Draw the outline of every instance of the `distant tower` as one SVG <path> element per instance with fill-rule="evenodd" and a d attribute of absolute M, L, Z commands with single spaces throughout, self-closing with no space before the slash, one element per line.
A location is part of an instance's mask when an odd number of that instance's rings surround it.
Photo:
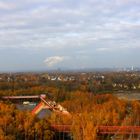
<path fill-rule="evenodd" d="M 134 69 L 133 65 L 131 68 L 131 71 L 135 70 Z"/>

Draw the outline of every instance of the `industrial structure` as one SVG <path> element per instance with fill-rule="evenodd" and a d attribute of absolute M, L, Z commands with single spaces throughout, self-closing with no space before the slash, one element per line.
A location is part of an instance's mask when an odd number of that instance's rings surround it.
<path fill-rule="evenodd" d="M 33 96 L 6 96 L 2 97 L 2 99 L 7 100 L 17 100 L 22 99 L 20 100 L 27 99 L 39 99 L 40 101 L 31 112 L 33 115 L 37 115 L 41 110 L 46 109 L 50 110 L 51 111 L 65 115 L 71 116 L 71 114 L 63 107 L 59 104 L 58 105 L 55 101 L 47 100 L 46 99 L 46 95 L 37 95 Z M 140 126 L 125 126 L 121 125 L 123 126 L 97 126 L 97 132 L 96 130 L 98 136 L 104 136 L 108 135 L 112 136 L 112 139 L 115 140 L 116 136 L 122 136 L 127 135 L 127 137 L 131 140 L 132 135 L 134 138 L 132 139 L 135 139 L 140 140 Z M 71 125 L 64 125 L 52 124 L 51 127 L 52 130 L 58 133 L 71 133 Z"/>

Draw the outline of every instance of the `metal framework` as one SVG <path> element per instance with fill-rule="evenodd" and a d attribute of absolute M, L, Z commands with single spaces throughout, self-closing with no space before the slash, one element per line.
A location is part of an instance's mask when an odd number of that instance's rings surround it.
<path fill-rule="evenodd" d="M 57 125 L 53 124 L 55 125 L 51 125 L 51 129 L 58 132 L 63 132 L 67 133 L 71 132 L 71 125 Z"/>
<path fill-rule="evenodd" d="M 112 135 L 117 133 L 118 134 L 122 134 L 120 135 L 127 134 L 133 134 L 131 133 L 138 135 L 140 134 L 140 126 L 98 126 L 97 129 L 97 134 L 99 135 L 112 134 Z M 71 125 L 57 125 L 53 124 L 55 125 L 51 125 L 52 130 L 54 130 L 60 132 L 71 132 Z"/>
<path fill-rule="evenodd" d="M 64 108 L 59 104 L 58 104 L 54 101 L 46 101 L 46 96 L 44 95 L 40 95 L 36 96 L 36 95 L 34 96 L 5 96 L 1 98 L 6 99 L 25 99 L 38 98 L 42 101 L 32 110 L 32 114 L 38 114 L 42 109 L 46 109 L 46 108 L 50 110 L 55 112 L 64 114 L 65 115 L 69 115 L 70 117 L 70 113 Z M 136 135 L 140 135 L 140 126 L 98 126 L 97 129 L 97 134 L 100 135 L 117 135 L 115 134 L 122 135 L 129 135 L 133 134 Z M 71 125 L 58 125 L 55 124 L 51 125 L 52 130 L 56 131 L 57 132 L 63 132 L 70 133 L 71 131 Z"/>
<path fill-rule="evenodd" d="M 97 133 L 100 134 L 116 134 L 117 131 L 117 134 L 133 134 L 131 133 L 136 134 L 140 134 L 140 126 L 99 126 L 97 130 Z"/>
<path fill-rule="evenodd" d="M 52 111 L 66 115 L 69 115 L 70 117 L 70 114 L 64 107 L 59 104 L 58 104 L 54 101 L 48 100 L 50 101 L 46 100 L 46 95 L 42 94 L 40 95 L 25 96 L 3 96 L 2 99 L 12 100 L 23 99 L 39 99 L 42 101 L 32 110 L 32 114 L 37 114 L 43 109 L 48 109 Z"/>

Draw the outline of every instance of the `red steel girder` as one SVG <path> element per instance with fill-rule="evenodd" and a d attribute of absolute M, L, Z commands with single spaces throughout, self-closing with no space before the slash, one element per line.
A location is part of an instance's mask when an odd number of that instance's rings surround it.
<path fill-rule="evenodd" d="M 136 134 L 140 134 L 140 126 L 98 126 L 97 133 L 100 134 L 133 134 L 131 133 Z"/>
<path fill-rule="evenodd" d="M 140 126 L 98 126 L 97 129 L 97 134 L 103 134 L 101 135 L 108 134 L 133 134 L 131 133 L 136 134 L 140 134 Z M 71 131 L 70 127 L 71 129 L 71 125 L 57 125 L 53 124 L 55 125 L 51 125 L 52 130 L 60 132 L 69 132 Z"/>
<path fill-rule="evenodd" d="M 53 124 L 55 125 L 51 125 L 51 129 L 58 132 L 71 132 L 71 125 L 57 125 Z"/>

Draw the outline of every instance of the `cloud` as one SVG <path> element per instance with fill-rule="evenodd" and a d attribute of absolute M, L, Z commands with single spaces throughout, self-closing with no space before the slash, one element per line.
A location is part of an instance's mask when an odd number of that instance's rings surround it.
<path fill-rule="evenodd" d="M 51 67 L 63 61 L 64 59 L 64 57 L 60 56 L 51 56 L 53 57 L 49 57 L 44 60 L 44 63 L 49 67 Z"/>
<path fill-rule="evenodd" d="M 40 65 L 42 64 L 42 60 L 47 56 L 52 56 L 45 59 L 44 63 L 51 67 L 56 66 L 59 62 L 60 67 L 75 63 L 75 67 L 76 66 L 84 65 L 81 62 L 89 64 L 90 60 L 98 58 L 97 54 L 102 54 L 103 56 L 106 54 L 113 54 L 118 53 L 119 49 L 122 53 L 128 50 L 131 52 L 139 49 L 140 39 L 140 2 L 137 0 L 94 0 L 51 0 L 13 0 L 11 3 L 11 0 L 1 0 L 0 5 L 0 49 L 10 50 L 17 50 L 20 52 L 24 50 L 28 51 L 22 55 L 27 55 L 29 51 L 31 54 L 38 53 L 37 60 L 40 61 Z M 66 57 L 67 56 L 71 57 L 68 61 Z M 3 55 L 1 50 L 0 55 L 1 57 Z M 87 55 L 89 58 L 83 57 Z M 78 57 L 77 61 L 73 58 L 77 58 Z"/>
<path fill-rule="evenodd" d="M 1 1 L 0 4 L 0 9 L 3 10 L 10 10 L 16 8 L 16 6 L 14 4 L 10 3 L 6 3 Z"/>
<path fill-rule="evenodd" d="M 110 50 L 109 48 L 97 48 L 96 50 L 98 51 L 109 51 Z M 112 49 L 112 48 L 111 48 Z"/>
<path fill-rule="evenodd" d="M 32 1 L 25 0 L 17 1 L 19 0 L 14 0 L 14 7 L 10 13 L 6 11 L 4 12 L 0 10 L 1 21 L 0 24 L 0 35 L 2 36 L 0 39 L 0 47 L 22 47 L 35 49 L 36 48 L 40 48 L 54 49 L 54 50 L 71 48 L 71 51 L 75 47 L 79 47 L 79 51 L 83 46 L 86 47 L 90 46 L 95 47 L 96 51 L 95 43 L 101 48 L 99 41 L 103 43 L 107 47 L 105 40 L 111 41 L 112 38 L 116 40 L 114 43 L 120 43 L 120 38 L 125 39 L 129 44 L 132 39 L 131 36 L 140 36 L 140 23 L 138 19 L 140 18 L 140 12 L 139 7 L 135 4 L 136 0 L 135 1 L 129 0 L 125 3 L 120 0 L 114 2 L 113 0 L 109 1 L 100 0 L 100 2 L 97 0 L 89 0 L 85 1 L 77 0 L 78 1 L 70 0 L 66 1 L 62 0 L 44 1 L 46 0 L 30 0 Z M 0 7 L 11 7 L 9 2 L 1 2 Z M 128 6 L 128 4 L 133 4 L 133 6 Z M 137 44 L 140 42 L 136 39 Z"/>

